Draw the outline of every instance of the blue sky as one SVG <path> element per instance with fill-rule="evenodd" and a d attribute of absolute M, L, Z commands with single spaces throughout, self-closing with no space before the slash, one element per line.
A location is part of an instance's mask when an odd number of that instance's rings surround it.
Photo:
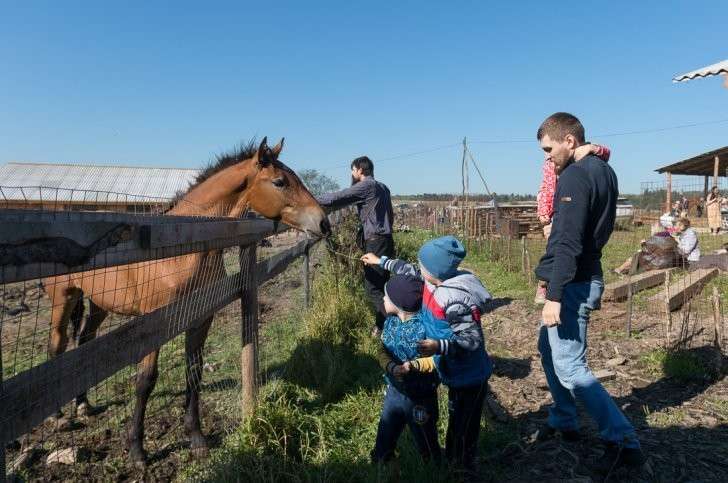
<path fill-rule="evenodd" d="M 554 111 L 567 110 L 581 117 L 590 139 L 610 145 L 623 192 L 637 192 L 641 181 L 657 180 L 653 168 L 728 144 L 728 122 L 640 135 L 599 137 L 606 134 L 728 119 L 728 92 L 717 77 L 672 85 L 672 76 L 728 58 L 725 30 L 728 2 L 590 2 L 494 2 L 369 2 L 354 4 L 343 2 L 42 2 L 4 2 L 0 20 L 0 160 L 198 167 L 217 153 L 253 136 L 287 137 L 283 159 L 295 169 L 318 168 L 345 184 L 351 158 L 367 153 L 376 163 L 376 175 L 396 193 L 453 192 L 460 190 L 460 148 L 455 146 L 415 156 L 392 157 L 460 142 L 466 136 L 492 190 L 499 192 L 536 192 L 542 156 L 534 138 L 541 120 Z"/>

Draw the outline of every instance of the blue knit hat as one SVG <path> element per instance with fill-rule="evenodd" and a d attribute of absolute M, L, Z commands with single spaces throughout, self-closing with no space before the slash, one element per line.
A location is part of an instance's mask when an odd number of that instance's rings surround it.
<path fill-rule="evenodd" d="M 460 263 L 466 255 L 466 251 L 462 243 L 456 238 L 452 236 L 444 236 L 432 240 L 424 244 L 420 249 L 418 255 L 419 261 L 423 268 L 432 276 L 440 280 L 446 280 L 453 277 L 457 272 Z"/>

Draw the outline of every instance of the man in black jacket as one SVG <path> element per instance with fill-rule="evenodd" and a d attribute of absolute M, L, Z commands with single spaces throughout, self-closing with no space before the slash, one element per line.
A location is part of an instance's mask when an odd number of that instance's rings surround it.
<path fill-rule="evenodd" d="M 538 131 L 537 136 L 546 158 L 552 160 L 559 178 L 554 199 L 553 226 L 545 254 L 536 270 L 536 277 L 547 282 L 547 291 L 539 337 L 539 347 L 543 366 L 554 403 L 550 409 L 547 427 L 539 432 L 539 439 L 546 439 L 560 432 L 565 440 L 575 440 L 579 438 L 575 399 L 579 398 L 597 423 L 601 437 L 605 443 L 605 455 L 598 465 L 603 472 L 621 466 L 641 466 L 645 459 L 633 427 L 589 369 L 586 362 L 587 330 L 590 312 L 599 308 L 604 285 L 601 263 L 602 250 L 613 231 L 618 193 L 617 177 L 609 164 L 594 155 L 588 155 L 578 160 L 574 159 L 576 148 L 585 143 L 584 127 L 576 117 L 567 113 L 555 113 L 544 121 Z"/>
<path fill-rule="evenodd" d="M 374 167 L 372 162 L 366 155 L 353 160 L 351 164 L 352 186 L 340 191 L 322 195 L 317 198 L 319 204 L 324 207 L 336 209 L 355 203 L 362 226 L 364 246 L 360 247 L 365 253 L 373 253 L 379 256 L 394 257 L 393 226 L 394 215 L 389 188 L 382 183 L 374 179 Z M 376 322 L 375 333 L 381 330 L 387 316 L 383 306 L 384 286 L 389 277 L 388 272 L 378 266 L 365 265 L 364 269 L 365 287 L 368 296 L 376 311 Z"/>

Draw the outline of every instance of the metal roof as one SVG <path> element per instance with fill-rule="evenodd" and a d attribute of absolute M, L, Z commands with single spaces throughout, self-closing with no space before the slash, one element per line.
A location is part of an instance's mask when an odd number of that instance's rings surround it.
<path fill-rule="evenodd" d="M 726 60 L 674 77 L 672 82 L 681 82 L 693 79 L 697 77 L 705 77 L 723 74 L 728 74 L 728 58 Z"/>
<path fill-rule="evenodd" d="M 656 169 L 657 173 L 662 173 L 667 172 L 672 174 L 685 175 L 697 175 L 712 176 L 714 173 L 714 157 L 719 156 L 719 176 L 724 176 L 728 167 L 728 145 L 721 148 L 695 156 L 691 158 Z"/>
<path fill-rule="evenodd" d="M 0 167 L 0 200 L 47 201 L 59 201 L 89 203 L 114 203 L 161 202 L 173 198 L 178 191 L 186 190 L 200 170 L 192 169 L 64 164 L 10 162 Z"/>

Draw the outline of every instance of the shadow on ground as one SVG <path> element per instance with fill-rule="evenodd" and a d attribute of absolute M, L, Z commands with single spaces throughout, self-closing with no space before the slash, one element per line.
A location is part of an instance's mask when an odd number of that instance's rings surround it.
<path fill-rule="evenodd" d="M 296 385 L 310 390 L 314 390 L 320 395 L 316 404 L 325 404 L 339 401 L 348 394 L 356 393 L 362 390 L 373 390 L 382 385 L 381 370 L 376 359 L 369 355 L 355 350 L 345 344 L 336 344 L 315 339 L 311 339 L 298 344 L 288 360 L 281 364 L 271 367 L 267 372 L 267 377 L 272 379 L 279 378 Z"/>
<path fill-rule="evenodd" d="M 687 350 L 682 353 L 700 360 L 707 369 L 704 374 L 689 381 L 672 377 L 664 377 L 643 387 L 633 389 L 630 394 L 615 399 L 616 404 L 621 408 L 636 428 L 644 450 L 648 458 L 648 464 L 641 471 L 631 472 L 621 470 L 609 475 L 609 481 L 681 481 L 686 479 L 705 481 L 728 481 L 728 424 L 716 424 L 712 427 L 701 426 L 699 420 L 688 424 L 680 420 L 673 422 L 668 417 L 661 423 L 649 422 L 650 414 L 673 410 L 681 417 L 680 407 L 725 378 L 728 367 L 728 358 L 711 347 L 701 347 Z M 488 466 L 506 480 L 591 478 L 595 481 L 604 481 L 605 475 L 592 472 L 593 463 L 604 453 L 596 427 L 580 405 L 582 421 L 582 440 L 577 443 L 568 443 L 557 439 L 545 442 L 534 442 L 532 435 L 540 427 L 545 424 L 549 405 L 543 404 L 536 410 L 512 418 L 504 408 L 494 424 L 515 430 L 522 436 L 485 456 L 482 477 L 488 479 Z M 505 370 L 503 376 L 514 378 Z M 501 367 L 509 365 L 501 361 Z"/>

